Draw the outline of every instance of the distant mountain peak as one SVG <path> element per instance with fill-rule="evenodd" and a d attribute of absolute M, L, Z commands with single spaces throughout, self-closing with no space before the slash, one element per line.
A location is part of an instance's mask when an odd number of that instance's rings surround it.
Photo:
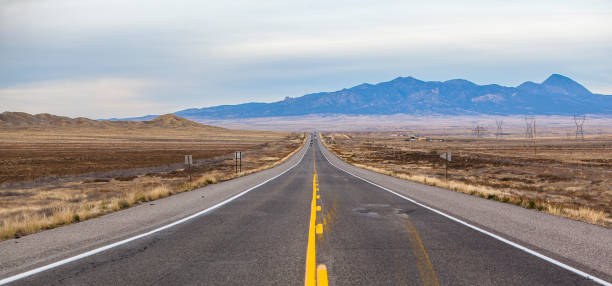
<path fill-rule="evenodd" d="M 517 86 L 518 89 L 529 88 L 538 86 L 540 85 L 532 81 L 527 81 L 521 84 L 522 85 Z"/>
<path fill-rule="evenodd" d="M 552 90 L 561 93 L 568 95 L 577 95 L 582 96 L 591 94 L 591 92 L 583 86 L 570 78 L 559 74 L 553 74 L 547 78 L 542 84 L 544 86 L 552 87 Z"/>
<path fill-rule="evenodd" d="M 563 75 L 557 74 L 559 73 L 554 73 L 549 76 L 546 80 L 542 82 L 542 84 L 549 85 L 554 85 L 562 83 L 567 84 L 579 84 L 572 79 Z"/>
<path fill-rule="evenodd" d="M 444 82 L 445 84 L 449 84 L 461 86 L 468 86 L 477 85 L 472 82 L 464 79 L 452 79 Z"/>
<path fill-rule="evenodd" d="M 406 76 L 408 77 L 398 77 L 390 81 L 391 82 L 423 82 L 423 81 L 418 79 L 411 76 Z"/>

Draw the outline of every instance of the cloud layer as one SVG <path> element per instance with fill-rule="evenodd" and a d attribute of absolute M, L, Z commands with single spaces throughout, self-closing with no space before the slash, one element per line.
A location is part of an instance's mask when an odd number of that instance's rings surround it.
<path fill-rule="evenodd" d="M 311 92 L 340 89 L 364 82 L 377 82 L 410 75 L 427 80 L 443 80 L 460 77 L 480 83 L 496 83 L 515 85 L 527 80 L 542 80 L 552 73 L 562 73 L 579 81 L 595 92 L 612 93 L 612 59 L 608 56 L 612 46 L 612 2 L 608 1 L 463 1 L 282 1 L 169 1 L 101 1 L 95 0 L 5 1 L 0 6 L 0 109 L 51 111 L 44 102 L 37 103 L 45 88 L 60 101 L 66 98 L 104 102 L 108 99 L 103 89 L 94 92 L 100 83 L 127 97 L 125 109 L 113 102 L 100 105 L 96 112 L 98 117 L 128 116 L 176 111 L 181 108 L 240 103 L 247 101 L 270 101 Z M 94 116 L 80 106 L 71 106 L 69 99 L 58 113 L 66 115 Z"/>
<path fill-rule="evenodd" d="M 69 80 L 61 81 L 37 82 L 33 84 L 20 85 L 9 88 L 0 89 L 0 100 L 4 109 L 11 111 L 21 111 L 31 113 L 47 113 L 67 115 L 75 117 L 86 115 L 93 118 L 104 118 L 114 114 L 121 116 L 131 113 L 135 110 L 149 110 L 154 113 L 161 113 L 171 107 L 147 99 L 147 90 L 153 86 L 151 82 L 144 80 L 133 80 L 106 78 L 101 79 L 74 81 Z"/>

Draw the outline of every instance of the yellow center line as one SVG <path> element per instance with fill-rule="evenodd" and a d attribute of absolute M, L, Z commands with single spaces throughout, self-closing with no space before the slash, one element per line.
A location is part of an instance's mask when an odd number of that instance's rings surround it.
<path fill-rule="evenodd" d="M 313 176 L 313 197 L 311 201 L 311 210 L 309 226 L 308 243 L 307 248 L 306 261 L 305 286 L 316 286 L 316 262 L 315 241 L 316 205 L 316 181 L 317 175 L 316 172 Z"/>
<path fill-rule="evenodd" d="M 418 271 L 422 281 L 422 284 L 428 286 L 439 286 L 438 280 L 430 260 L 427 254 L 423 244 L 418 234 L 416 229 L 410 220 L 407 220 L 407 231 L 409 234 L 409 239 L 413 247 L 413 253 L 416 259 Z"/>
<path fill-rule="evenodd" d="M 321 207 L 316 204 L 318 196 L 317 193 L 318 189 L 317 184 L 317 176 L 315 156 L 313 156 L 313 172 L 314 170 L 312 186 L 313 184 L 313 193 L 311 203 L 311 210 L 309 226 L 305 271 L 305 277 L 304 281 L 306 286 L 327 286 L 327 270 L 324 264 L 317 267 L 316 258 L 315 234 L 322 234 L 323 230 L 322 224 L 316 225 L 316 212 L 321 210 Z"/>

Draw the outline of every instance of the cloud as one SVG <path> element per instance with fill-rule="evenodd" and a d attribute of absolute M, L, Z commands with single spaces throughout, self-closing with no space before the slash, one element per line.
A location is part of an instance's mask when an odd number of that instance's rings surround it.
<path fill-rule="evenodd" d="M 146 91 L 155 86 L 151 81 L 138 79 L 103 78 L 99 79 L 51 81 L 40 82 L 0 89 L 0 109 L 8 111 L 19 111 L 31 113 L 49 113 L 74 117 L 107 118 L 132 116 L 136 114 L 148 114 L 160 112 L 169 109 L 166 105 L 147 99 Z"/>
<path fill-rule="evenodd" d="M 366 82 L 373 83 L 409 75 L 428 80 L 463 78 L 482 84 L 494 83 L 516 85 L 528 80 L 543 80 L 554 72 L 572 77 L 594 92 L 612 91 L 612 58 L 608 56 L 612 46 L 612 0 L 573 0 L 514 1 L 488 0 L 453 1 L 368 0 L 308 1 L 273 0 L 267 1 L 238 0 L 234 1 L 156 0 L 63 0 L 3 1 L 0 10 L 0 89 L 34 88 L 43 83 L 52 87 L 63 84 L 73 86 L 71 90 L 88 89 L 82 85 L 94 86 L 95 79 L 117 81 L 112 86 L 125 92 L 126 102 L 143 102 L 126 110 L 135 110 L 130 115 L 172 111 L 185 107 L 240 103 L 247 101 L 271 101 L 311 92 L 335 90 Z M 23 104 L 24 98 L 3 98 L 0 107 L 35 108 L 36 100 Z M 97 113 L 120 114 L 121 106 L 101 105 Z M 142 79 L 151 86 L 132 86 L 121 79 Z M 75 106 L 54 109 L 73 114 L 85 114 Z M 41 103 L 35 110 L 47 111 L 47 106 Z"/>

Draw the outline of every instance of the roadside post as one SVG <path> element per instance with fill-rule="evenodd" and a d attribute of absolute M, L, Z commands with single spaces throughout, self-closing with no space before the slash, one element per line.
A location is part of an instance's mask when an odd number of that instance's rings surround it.
<path fill-rule="evenodd" d="M 237 151 L 236 153 L 235 151 L 235 170 L 237 175 L 240 172 L 242 172 L 241 167 L 241 160 L 242 158 L 241 151 Z"/>
<path fill-rule="evenodd" d="M 449 151 L 442 154 L 440 154 L 440 158 L 444 159 L 445 161 L 445 180 L 448 180 L 448 164 L 451 160 L 452 156 L 450 151 Z"/>
<path fill-rule="evenodd" d="M 187 172 L 189 177 L 189 181 L 191 184 L 192 180 L 191 171 L 191 167 L 193 164 L 192 155 L 185 155 L 185 164 L 187 168 Z"/>

